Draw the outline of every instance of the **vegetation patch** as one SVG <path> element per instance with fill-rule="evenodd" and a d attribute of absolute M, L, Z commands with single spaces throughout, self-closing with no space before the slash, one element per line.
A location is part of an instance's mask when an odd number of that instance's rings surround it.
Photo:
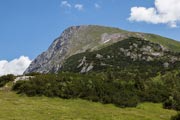
<path fill-rule="evenodd" d="M 172 110 L 163 109 L 162 104 L 146 103 L 140 104 L 136 107 L 130 108 L 120 108 L 115 106 L 111 104 L 106 104 L 106 105 L 95 102 L 92 102 L 80 99 L 70 99 L 52 98 L 41 96 L 43 97 L 27 97 L 23 95 L 19 95 L 14 93 L 10 91 L 6 92 L 4 91 L 0 91 L 0 105 L 1 103 L 0 112 L 0 119 L 3 120 L 58 120 L 170 120 L 171 116 L 175 116 L 176 115 L 176 111 Z"/>
<path fill-rule="evenodd" d="M 120 107 L 134 107 L 138 105 L 138 103 L 145 102 L 151 102 L 160 103 L 164 102 L 164 108 L 173 109 L 179 110 L 180 105 L 180 101 L 179 97 L 180 89 L 179 85 L 180 83 L 179 78 L 180 80 L 180 71 L 174 71 L 164 73 L 159 75 L 158 79 L 147 74 L 141 73 L 135 73 L 138 71 L 115 71 L 111 70 L 105 72 L 84 74 L 64 72 L 57 74 L 53 74 L 39 75 L 32 79 L 28 81 L 19 81 L 13 86 L 13 90 L 17 91 L 19 93 L 24 93 L 30 96 L 40 96 L 44 95 L 50 97 L 59 97 L 67 99 L 74 98 L 80 98 L 92 101 L 95 101 L 103 103 L 112 103 Z M 172 75 L 174 77 L 172 80 Z"/>
<path fill-rule="evenodd" d="M 15 78 L 15 76 L 11 74 L 7 75 L 5 75 L 0 77 L 0 87 L 2 87 L 7 83 L 14 80 Z"/>

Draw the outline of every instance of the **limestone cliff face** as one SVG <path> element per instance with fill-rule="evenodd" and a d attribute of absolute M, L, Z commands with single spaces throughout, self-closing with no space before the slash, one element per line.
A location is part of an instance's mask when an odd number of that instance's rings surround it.
<path fill-rule="evenodd" d="M 24 73 L 37 72 L 43 73 L 54 72 L 58 71 L 62 64 L 65 58 L 68 57 L 68 50 L 70 50 L 72 46 L 73 46 L 71 41 L 70 41 L 73 35 L 74 35 L 80 30 L 85 28 L 85 26 L 77 26 L 75 27 L 71 27 L 67 29 L 62 33 L 60 37 L 59 37 L 55 40 L 54 41 L 48 49 L 48 50 L 39 55 L 30 65 Z"/>
<path fill-rule="evenodd" d="M 52 72 L 54 73 L 58 72 L 61 68 L 66 59 L 73 55 L 87 51 L 93 51 L 101 49 L 117 42 L 125 39 L 129 37 L 133 37 L 142 38 L 142 39 L 157 43 L 169 49 L 175 50 L 176 51 L 180 51 L 180 43 L 160 36 L 149 34 L 133 32 L 129 32 L 118 28 L 107 27 L 94 25 L 83 25 L 81 26 L 73 26 L 68 28 L 56 39 L 53 42 L 48 49 L 37 57 L 30 65 L 26 70 L 24 73 L 25 74 L 33 72 L 46 73 Z"/>

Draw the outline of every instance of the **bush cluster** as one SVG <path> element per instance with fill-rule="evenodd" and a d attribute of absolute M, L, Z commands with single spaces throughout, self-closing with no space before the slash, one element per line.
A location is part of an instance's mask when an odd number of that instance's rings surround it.
<path fill-rule="evenodd" d="M 19 93 L 24 93 L 28 95 L 28 96 L 43 95 L 50 97 L 72 98 L 80 98 L 89 100 L 94 101 L 98 101 L 104 103 L 113 103 L 118 106 L 123 107 L 135 106 L 139 103 L 139 99 L 136 93 L 136 89 L 134 87 L 133 83 L 129 82 L 124 82 L 120 80 L 107 80 L 105 75 L 98 75 L 98 76 L 94 74 L 90 75 L 86 75 L 71 73 L 62 73 L 56 75 L 54 74 L 40 75 L 33 79 L 29 81 L 20 81 L 16 83 L 13 87 L 13 90 L 15 90 Z"/>
<path fill-rule="evenodd" d="M 15 76 L 11 74 L 7 75 L 5 75 L 0 77 L 0 87 L 2 87 L 7 83 L 10 81 L 13 81 L 15 78 Z"/>
<path fill-rule="evenodd" d="M 147 77 L 151 75 L 142 73 L 133 71 L 117 71 L 109 70 L 105 72 L 95 73 L 82 74 L 76 73 L 64 72 L 57 74 L 51 74 L 39 75 L 32 79 L 28 81 L 20 81 L 16 83 L 12 88 L 19 93 L 24 93 L 30 96 L 37 96 L 44 95 L 50 97 L 59 97 L 68 99 L 71 98 L 79 98 L 106 103 L 112 103 L 116 105 L 121 107 L 125 107 L 136 106 L 140 102 L 154 102 L 156 103 L 163 102 L 164 108 L 180 110 L 180 72 L 178 71 L 172 72 L 174 71 L 163 73 L 165 74 L 159 74 L 158 77 Z"/>
<path fill-rule="evenodd" d="M 176 115 L 171 117 L 171 120 L 180 120 L 180 113 L 179 113 Z"/>

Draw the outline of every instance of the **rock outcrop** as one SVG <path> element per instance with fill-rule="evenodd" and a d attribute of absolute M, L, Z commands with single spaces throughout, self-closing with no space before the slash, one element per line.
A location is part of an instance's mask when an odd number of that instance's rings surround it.
<path fill-rule="evenodd" d="M 67 29 L 62 33 L 60 37 L 55 40 L 54 41 L 51 45 L 46 52 L 44 52 L 37 57 L 30 65 L 24 73 L 36 72 L 43 73 L 54 72 L 58 71 L 62 64 L 65 58 L 69 56 L 67 55 L 72 53 L 69 52 L 72 47 L 73 47 L 71 39 L 79 30 L 86 28 L 86 26 L 74 26 L 76 27 L 71 27 Z"/>

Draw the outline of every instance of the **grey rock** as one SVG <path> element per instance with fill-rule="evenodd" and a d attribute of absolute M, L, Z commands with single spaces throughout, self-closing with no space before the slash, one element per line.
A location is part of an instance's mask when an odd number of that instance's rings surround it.
<path fill-rule="evenodd" d="M 133 48 L 133 46 L 132 46 L 129 47 L 131 51 Z"/>
<path fill-rule="evenodd" d="M 136 48 L 139 46 L 135 43 L 133 43 L 133 46 Z"/>
<path fill-rule="evenodd" d="M 102 62 L 100 64 L 101 66 L 105 66 L 108 65 Z"/>
<path fill-rule="evenodd" d="M 85 66 L 81 69 L 80 73 L 85 73 L 86 71 L 87 66 Z"/>
<path fill-rule="evenodd" d="M 92 63 L 87 67 L 86 72 L 88 72 L 93 69 L 94 65 L 93 67 L 93 63 Z"/>
<path fill-rule="evenodd" d="M 150 56 L 148 56 L 146 60 L 147 61 L 153 61 L 153 58 Z"/>
<path fill-rule="evenodd" d="M 100 59 L 104 57 L 100 54 L 96 54 L 96 58 Z"/>
<path fill-rule="evenodd" d="M 76 67 L 79 68 L 80 68 L 84 63 L 85 65 L 86 59 L 85 55 L 81 61 L 80 59 L 80 64 Z"/>
<path fill-rule="evenodd" d="M 170 67 L 169 66 L 169 63 L 167 62 L 166 62 L 162 65 L 166 68 Z"/>
<path fill-rule="evenodd" d="M 120 48 L 120 51 L 123 52 L 126 50 L 124 48 Z"/>
<path fill-rule="evenodd" d="M 34 76 L 20 76 L 16 78 L 13 82 L 14 83 L 16 83 L 18 81 L 26 81 L 32 78 L 34 78 Z"/>
<path fill-rule="evenodd" d="M 127 56 L 131 56 L 131 53 L 129 52 L 125 55 Z"/>
<path fill-rule="evenodd" d="M 80 72 L 80 73 L 84 73 L 88 72 L 93 69 L 94 65 L 93 67 L 93 63 L 88 64 L 86 63 L 82 68 Z"/>
<path fill-rule="evenodd" d="M 106 43 L 110 41 L 114 42 L 118 40 L 118 39 L 122 39 L 121 40 L 129 37 L 125 34 L 117 33 L 111 34 L 105 33 L 101 35 L 101 44 L 102 44 Z"/>
<path fill-rule="evenodd" d="M 112 57 L 109 55 L 107 55 L 107 58 L 110 59 Z"/>
<path fill-rule="evenodd" d="M 158 57 L 159 56 L 163 56 L 163 53 L 157 52 L 152 52 L 151 55 Z"/>
<path fill-rule="evenodd" d="M 72 37 L 76 36 L 77 32 L 85 29 L 89 26 L 74 26 L 67 29 L 62 33 L 60 37 L 54 40 L 54 41 L 48 49 L 48 50 L 39 55 L 30 65 L 26 70 L 24 73 L 25 74 L 33 72 L 45 73 L 52 72 L 56 72 L 61 68 L 63 63 L 66 58 L 76 53 L 77 51 L 78 50 L 74 48 L 77 46 L 73 43 L 75 42 L 79 42 L 77 38 L 74 42 L 70 41 L 72 40 Z"/>

